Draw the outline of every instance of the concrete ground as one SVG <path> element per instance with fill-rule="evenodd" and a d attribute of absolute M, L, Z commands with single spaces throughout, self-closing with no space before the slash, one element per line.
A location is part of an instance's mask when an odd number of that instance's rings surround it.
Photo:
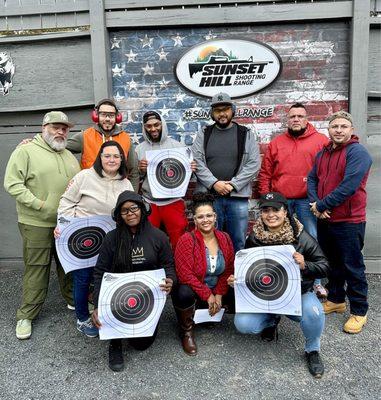
<path fill-rule="evenodd" d="M 278 342 L 264 343 L 259 338 L 241 335 L 235 331 L 231 315 L 224 317 L 223 322 L 212 327 L 197 327 L 196 331 L 199 354 L 193 358 L 184 354 L 178 339 L 175 318 L 171 302 L 167 302 L 161 321 L 158 336 L 153 346 L 146 351 L 139 352 L 125 346 L 126 367 L 124 371 L 116 374 L 107 368 L 107 342 L 83 337 L 75 328 L 75 314 L 67 309 L 59 294 L 55 274 L 52 273 L 49 296 L 39 317 L 34 323 L 32 339 L 21 341 L 15 337 L 15 312 L 19 302 L 22 270 L 5 268 L 0 271 L 0 291 L 1 295 L 0 314 L 0 398 L 5 400 L 12 399 L 50 399 L 129 399 L 133 400 L 170 399 L 192 400 L 205 399 L 341 399 L 351 399 L 372 400 L 380 398 L 380 298 L 381 276 L 369 275 L 370 308 L 368 323 L 364 331 L 357 335 L 349 335 L 342 332 L 342 325 L 347 315 L 327 315 L 326 326 L 322 342 L 322 354 L 326 370 L 322 380 L 313 379 L 308 372 L 303 356 L 303 338 L 298 324 L 282 317 Z"/>

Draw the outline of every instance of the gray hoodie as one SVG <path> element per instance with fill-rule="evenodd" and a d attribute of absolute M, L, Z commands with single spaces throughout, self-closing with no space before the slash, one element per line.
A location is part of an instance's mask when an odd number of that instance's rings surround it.
<path fill-rule="evenodd" d="M 184 147 L 181 143 L 173 139 L 168 136 L 168 131 L 166 121 L 160 115 L 162 126 L 162 130 L 161 137 L 159 142 L 153 142 L 150 136 L 146 131 L 142 122 L 142 134 L 145 141 L 135 147 L 136 157 L 138 161 L 146 159 L 146 152 L 150 150 L 163 150 Z M 146 174 L 141 174 L 141 178 L 143 179 L 142 188 L 141 188 L 143 197 L 149 202 L 158 205 L 166 205 L 175 202 L 179 200 L 178 198 L 164 199 L 157 199 L 153 198 L 151 190 L 149 185 L 148 178 Z"/>

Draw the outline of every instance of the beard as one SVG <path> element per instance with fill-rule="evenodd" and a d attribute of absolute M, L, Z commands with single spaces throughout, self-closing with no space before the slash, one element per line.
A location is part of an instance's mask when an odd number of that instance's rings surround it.
<path fill-rule="evenodd" d="M 303 135 L 307 129 L 307 127 L 303 128 L 299 130 L 294 130 L 290 128 L 288 128 L 288 133 L 292 136 L 297 137 Z"/>
<path fill-rule="evenodd" d="M 62 140 L 58 140 L 53 137 L 45 130 L 42 131 L 42 136 L 44 140 L 53 150 L 57 151 L 61 151 L 65 149 L 67 144 L 67 139 L 65 138 Z"/>

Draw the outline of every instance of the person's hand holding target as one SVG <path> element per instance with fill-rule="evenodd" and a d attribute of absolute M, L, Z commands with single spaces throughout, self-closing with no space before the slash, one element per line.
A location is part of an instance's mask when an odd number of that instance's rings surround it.
<path fill-rule="evenodd" d="M 98 308 L 97 308 L 95 309 L 94 309 L 91 317 L 93 324 L 96 328 L 100 329 L 102 325 L 100 321 L 99 322 L 98 313 Z"/>
<path fill-rule="evenodd" d="M 173 285 L 173 280 L 170 278 L 165 278 L 161 284 L 159 285 L 161 290 L 165 292 L 167 295 L 171 292 Z"/>
<path fill-rule="evenodd" d="M 143 159 L 138 162 L 138 168 L 140 172 L 145 173 L 147 172 L 148 162 L 147 160 Z"/>
<path fill-rule="evenodd" d="M 301 254 L 297 252 L 296 251 L 293 255 L 293 257 L 295 261 L 299 266 L 300 269 L 303 270 L 305 269 L 305 263 L 304 256 Z"/>

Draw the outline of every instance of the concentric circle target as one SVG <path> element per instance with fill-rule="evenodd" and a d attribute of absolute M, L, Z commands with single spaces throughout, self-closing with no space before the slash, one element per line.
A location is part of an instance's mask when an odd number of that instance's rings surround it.
<path fill-rule="evenodd" d="M 113 316 L 120 322 L 128 324 L 137 324 L 142 322 L 148 318 L 154 309 L 154 296 L 150 288 L 142 282 L 129 282 L 116 289 L 111 299 L 111 311 Z"/>
<path fill-rule="evenodd" d="M 245 280 L 248 289 L 257 297 L 263 300 L 272 301 L 280 298 L 286 291 L 288 284 L 288 276 L 284 267 L 273 259 L 266 258 L 264 259 L 255 261 L 248 269 L 246 273 Z"/>
<path fill-rule="evenodd" d="M 186 178 L 186 171 L 184 166 L 181 161 L 174 158 L 166 158 L 158 163 L 155 173 L 157 181 L 160 185 L 167 189 L 173 189 L 179 187 L 183 183 Z"/>
<path fill-rule="evenodd" d="M 301 315 L 301 289 L 300 280 L 301 280 L 299 267 L 293 259 L 294 247 L 290 245 L 282 246 L 269 246 L 253 248 L 239 251 L 236 255 L 235 262 L 235 275 L 240 284 L 235 287 L 236 299 L 236 312 L 260 312 L 293 315 Z"/>
<path fill-rule="evenodd" d="M 104 237 L 106 233 L 103 229 L 97 226 L 91 226 L 78 229 L 69 236 L 68 241 L 68 251 L 75 257 L 79 259 L 86 259 L 91 258 L 97 255 L 98 253 Z"/>
<path fill-rule="evenodd" d="M 66 273 L 76 269 L 91 267 L 95 266 L 101 245 L 106 234 L 111 230 L 115 228 L 115 223 L 110 216 L 98 216 L 78 218 L 71 218 L 59 217 L 59 226 L 61 233 L 60 237 L 56 241 L 56 248 L 59 259 Z"/>
<path fill-rule="evenodd" d="M 147 151 L 146 155 L 148 163 L 147 174 L 149 184 L 153 197 L 158 199 L 183 197 L 185 195 L 192 172 L 191 169 L 191 163 L 192 155 L 189 148 L 181 147 L 163 150 L 151 150 Z"/>

